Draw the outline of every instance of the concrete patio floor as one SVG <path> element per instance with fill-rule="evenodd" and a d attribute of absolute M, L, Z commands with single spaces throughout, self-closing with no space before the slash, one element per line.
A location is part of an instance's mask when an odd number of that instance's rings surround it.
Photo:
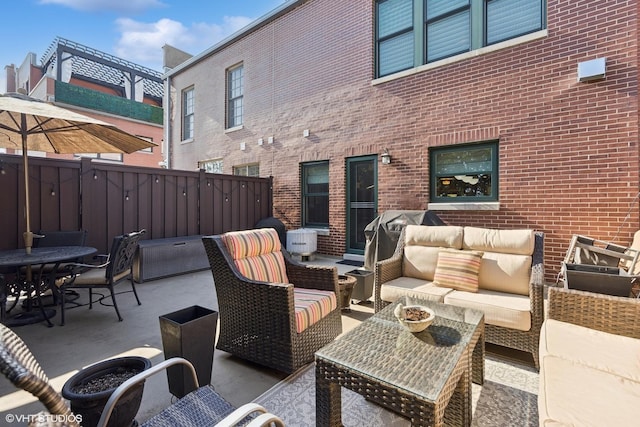
<path fill-rule="evenodd" d="M 81 368 L 106 359 L 127 355 L 137 355 L 149 358 L 154 365 L 164 360 L 158 317 L 196 304 L 217 311 L 218 307 L 212 275 L 209 270 L 197 272 L 135 284 L 142 306 L 137 305 L 128 282 L 116 286 L 118 305 L 124 320 L 119 323 L 114 308 L 96 303 L 91 311 L 86 305 L 65 310 L 66 324 L 59 327 L 59 311 L 53 319 L 54 327 L 47 327 L 45 322 L 17 327 L 13 329 L 25 342 L 40 364 L 56 389 L 60 391 L 66 380 Z M 211 383 L 220 394 L 236 407 L 255 399 L 288 375 L 245 361 L 215 349 Z M 0 425 L 4 425 L 7 415 L 18 416 L 38 413 L 45 408 L 33 396 L 14 387 L 5 377 L 0 378 Z M 176 399 L 169 393 L 166 375 L 161 373 L 147 379 L 137 420 L 141 422 L 170 405 Z M 351 329 L 373 314 L 373 302 L 351 304 L 351 312 L 342 312 L 343 333 Z M 357 268 L 351 265 L 335 264 L 341 259 L 319 256 L 306 264 L 337 266 L 339 275 Z M 504 354 L 532 364 L 530 356 L 513 350 L 487 345 L 487 351 Z M 88 301 L 87 290 L 79 289 L 81 303 Z M 10 425 L 26 425 L 26 423 L 14 423 Z"/>
<path fill-rule="evenodd" d="M 212 275 L 209 270 L 139 283 L 135 285 L 143 305 L 137 305 L 128 282 L 116 286 L 118 305 L 124 320 L 119 322 L 113 307 L 95 303 L 91 311 L 85 306 L 65 310 L 66 321 L 64 326 L 59 326 L 59 311 L 53 319 L 54 327 L 47 327 L 45 322 L 13 328 L 31 350 L 56 389 L 60 390 L 67 379 L 80 369 L 102 360 L 125 355 L 136 355 L 148 357 L 154 365 L 164 360 L 159 324 L 159 316 L 193 305 L 198 305 L 218 311 L 218 307 Z M 219 393 L 236 406 L 252 401 L 284 378 L 286 374 L 244 361 L 219 350 L 215 350 L 211 383 Z M 2 425 L 7 415 L 25 415 L 37 413 L 45 408 L 33 396 L 14 387 L 5 377 L 0 378 L 0 421 Z M 172 396 L 168 390 L 166 375 L 158 374 L 147 380 L 142 403 L 137 417 L 137 421 L 143 421 L 161 410 L 172 402 Z M 352 304 L 352 312 L 343 312 L 343 331 L 350 330 L 373 313 L 373 303 Z M 350 265 L 335 264 L 339 259 L 324 257 L 317 257 L 308 264 L 336 265 L 339 274 L 358 268 Z M 88 301 L 87 290 L 80 289 L 80 302 Z"/>

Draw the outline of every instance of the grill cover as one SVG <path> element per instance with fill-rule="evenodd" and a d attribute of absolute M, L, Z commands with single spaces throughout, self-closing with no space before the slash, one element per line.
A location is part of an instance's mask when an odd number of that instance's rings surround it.
<path fill-rule="evenodd" d="M 438 226 L 447 225 L 435 213 L 428 211 L 406 210 L 407 211 L 394 210 L 383 212 L 366 226 L 364 232 L 366 240 L 365 247 L 365 258 L 364 267 L 368 270 L 373 271 L 376 262 L 386 259 L 392 256 L 396 248 L 402 229 L 408 224 Z"/>

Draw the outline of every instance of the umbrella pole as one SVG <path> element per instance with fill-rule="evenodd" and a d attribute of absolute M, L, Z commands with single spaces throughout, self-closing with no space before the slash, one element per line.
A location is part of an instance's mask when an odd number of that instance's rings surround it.
<path fill-rule="evenodd" d="M 28 166 L 28 162 L 26 116 L 25 114 L 21 114 L 21 129 L 22 139 L 23 161 L 24 176 L 25 196 L 25 206 L 26 226 L 26 230 L 23 235 L 26 253 L 30 255 L 33 241 L 33 233 L 31 232 L 30 221 L 29 183 Z"/>

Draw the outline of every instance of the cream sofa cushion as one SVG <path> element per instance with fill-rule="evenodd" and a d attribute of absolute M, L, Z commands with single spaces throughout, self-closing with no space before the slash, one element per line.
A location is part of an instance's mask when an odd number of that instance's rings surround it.
<path fill-rule="evenodd" d="M 455 226 L 435 226 L 413 225 L 406 225 L 403 260 L 403 276 L 433 281 L 440 246 L 441 247 L 462 249 L 463 233 L 463 227 Z"/>
<path fill-rule="evenodd" d="M 440 249 L 439 247 L 433 247 L 419 246 L 405 246 L 404 250 L 404 254 L 402 262 L 402 266 L 403 276 L 425 280 L 432 281 L 434 276 L 437 265 L 438 256 Z"/>
<path fill-rule="evenodd" d="M 457 226 L 435 226 L 413 225 L 406 225 L 405 238 L 405 246 L 414 246 L 445 247 L 457 249 L 462 249 L 463 235 L 463 227 Z"/>
<path fill-rule="evenodd" d="M 590 426 L 627 426 L 638 425 L 638 408 L 640 408 L 640 340 L 599 331 L 551 319 L 547 319 L 543 324 L 540 339 L 540 380 L 538 402 L 540 425 L 549 426 L 561 425 Z"/>
<path fill-rule="evenodd" d="M 436 286 L 432 283 L 421 279 L 405 277 L 401 277 L 387 282 L 381 287 L 380 294 L 383 301 L 391 302 L 396 301 L 399 297 L 404 296 L 438 302 L 443 302 L 443 296 L 452 291 L 452 289 Z"/>
<path fill-rule="evenodd" d="M 481 251 L 525 255 L 532 255 L 535 243 L 535 235 L 534 230 L 527 229 L 502 230 L 471 227 L 464 227 L 463 236 L 463 244 L 462 248 Z"/>
<path fill-rule="evenodd" d="M 486 324 L 524 331 L 529 331 L 531 328 L 530 298 L 526 296 L 490 291 L 481 289 L 476 293 L 455 290 L 448 293 L 444 296 L 444 303 L 456 306 L 475 309 L 484 312 Z"/>
<path fill-rule="evenodd" d="M 482 259 L 479 274 L 479 288 L 494 291 L 511 293 L 528 296 L 531 273 L 532 257 L 528 255 L 519 255 L 491 252 L 485 252 Z"/>

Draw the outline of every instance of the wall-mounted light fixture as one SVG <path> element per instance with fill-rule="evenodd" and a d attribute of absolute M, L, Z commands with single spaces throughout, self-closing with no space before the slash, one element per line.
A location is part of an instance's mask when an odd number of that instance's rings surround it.
<path fill-rule="evenodd" d="M 387 148 L 385 148 L 383 153 L 381 154 L 381 158 L 382 164 L 383 164 L 387 165 L 391 163 L 391 156 L 389 153 Z"/>
<path fill-rule="evenodd" d="M 308 129 L 304 129 L 303 132 L 303 137 L 307 138 L 308 137 L 310 136 L 310 130 Z"/>

